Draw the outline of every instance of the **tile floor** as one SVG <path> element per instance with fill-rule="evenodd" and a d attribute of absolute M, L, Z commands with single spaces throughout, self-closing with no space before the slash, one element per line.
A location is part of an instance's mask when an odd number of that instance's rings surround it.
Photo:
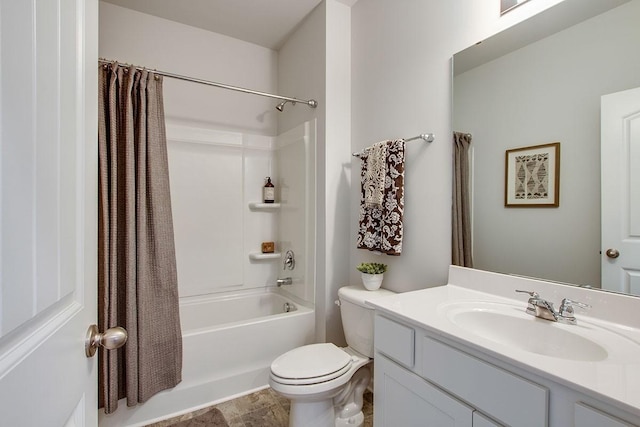
<path fill-rule="evenodd" d="M 288 427 L 289 401 L 279 396 L 268 387 L 257 392 L 228 401 L 213 406 L 221 411 L 229 427 Z M 198 427 L 203 426 L 202 422 L 188 422 L 192 418 L 209 411 L 211 407 L 151 424 L 146 427 L 170 427 L 174 426 L 185 427 Z M 373 427 L 373 394 L 369 391 L 365 391 L 363 411 L 365 418 L 364 427 Z M 217 427 L 221 425 L 213 421 L 206 427 Z"/>

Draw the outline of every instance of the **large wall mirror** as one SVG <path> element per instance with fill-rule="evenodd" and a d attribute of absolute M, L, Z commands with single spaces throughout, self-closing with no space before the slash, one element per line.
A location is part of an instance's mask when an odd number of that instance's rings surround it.
<path fill-rule="evenodd" d="M 607 261 L 601 242 L 601 96 L 640 87 L 640 0 L 566 0 L 557 5 L 454 56 L 453 130 L 472 133 L 472 185 L 473 249 L 474 267 L 485 270 L 516 274 L 581 285 L 625 291 L 616 284 L 601 282 L 601 263 Z M 510 149 L 559 142 L 561 150 L 559 207 L 550 208 L 509 208 L 504 206 L 505 151 Z M 636 275 L 627 280 L 626 291 L 640 294 L 640 265 Z"/>

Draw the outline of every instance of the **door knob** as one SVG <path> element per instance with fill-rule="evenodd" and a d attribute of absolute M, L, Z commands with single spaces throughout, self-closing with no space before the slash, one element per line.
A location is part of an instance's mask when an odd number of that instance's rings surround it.
<path fill-rule="evenodd" d="M 618 258 L 620 254 L 618 250 L 616 249 L 607 249 L 606 252 L 606 256 L 610 258 Z"/>
<path fill-rule="evenodd" d="M 98 347 L 102 347 L 109 350 L 120 348 L 126 343 L 128 337 L 127 332 L 123 327 L 116 327 L 108 329 L 103 333 L 99 333 L 97 325 L 93 324 L 88 329 L 85 344 L 85 355 L 89 358 L 94 356 Z"/>

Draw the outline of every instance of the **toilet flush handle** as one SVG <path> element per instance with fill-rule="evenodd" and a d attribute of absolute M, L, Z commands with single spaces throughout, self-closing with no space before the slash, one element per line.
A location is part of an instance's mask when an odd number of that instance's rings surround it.
<path fill-rule="evenodd" d="M 336 305 L 339 307 L 341 306 L 340 300 L 335 300 L 334 303 Z"/>

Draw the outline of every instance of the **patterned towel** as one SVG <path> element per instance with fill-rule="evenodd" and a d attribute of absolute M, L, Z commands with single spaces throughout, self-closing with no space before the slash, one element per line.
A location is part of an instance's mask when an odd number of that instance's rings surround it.
<path fill-rule="evenodd" d="M 387 172 L 387 141 L 383 141 L 375 144 L 371 147 L 364 150 L 366 157 L 366 165 L 363 165 L 363 174 L 362 185 L 364 192 L 364 202 L 367 207 L 374 207 L 381 208 L 383 201 L 385 185 L 385 180 Z"/>
<path fill-rule="evenodd" d="M 386 145 L 386 152 L 384 188 L 381 205 L 371 205 L 367 203 L 367 190 L 368 182 L 367 177 L 368 163 L 371 158 L 371 149 L 364 151 L 360 156 L 362 164 L 361 175 L 361 199 L 359 221 L 359 229 L 357 239 L 357 248 L 366 249 L 373 251 L 377 251 L 391 255 L 400 255 L 402 251 L 404 196 L 404 177 L 405 143 L 404 139 L 384 141 L 382 144 Z"/>

